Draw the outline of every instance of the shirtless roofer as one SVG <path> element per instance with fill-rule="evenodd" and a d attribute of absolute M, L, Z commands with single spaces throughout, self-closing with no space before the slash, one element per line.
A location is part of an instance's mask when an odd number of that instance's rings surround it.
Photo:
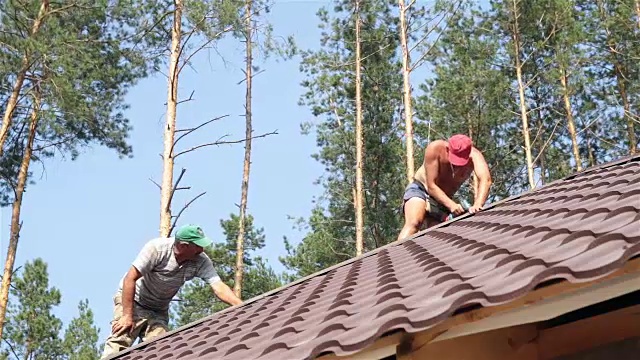
<path fill-rule="evenodd" d="M 462 205 L 452 200 L 453 196 L 474 171 L 477 178 L 477 187 L 474 192 L 475 196 L 473 205 L 468 209 L 469 213 L 474 213 L 481 210 L 488 196 L 490 186 L 492 182 L 488 166 L 481 152 L 473 146 L 471 139 L 467 136 L 458 134 L 453 136 L 447 140 L 437 140 L 430 143 L 425 150 L 424 162 L 415 173 L 413 182 L 408 185 L 403 196 L 403 209 L 405 224 L 397 239 L 400 240 L 412 235 L 419 231 L 426 219 L 426 228 L 436 225 L 444 221 L 444 216 L 450 214 L 459 215 L 466 212 Z"/>

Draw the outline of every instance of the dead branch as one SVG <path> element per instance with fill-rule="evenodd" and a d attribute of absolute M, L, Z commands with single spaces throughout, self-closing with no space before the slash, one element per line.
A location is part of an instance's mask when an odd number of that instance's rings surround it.
<path fill-rule="evenodd" d="M 181 135 L 174 141 L 174 142 L 172 146 L 170 154 L 174 152 L 173 151 L 178 142 L 179 141 L 186 136 L 191 133 L 208 124 L 213 122 L 224 118 L 229 116 L 228 114 L 226 115 L 220 116 L 209 120 L 193 128 L 176 130 L 175 133 L 184 132 L 186 133 Z M 173 157 L 175 158 L 177 155 Z"/>
<path fill-rule="evenodd" d="M 182 190 L 188 190 L 192 188 L 189 186 L 186 187 L 177 187 L 176 186 L 175 191 Z M 160 190 L 161 188 L 161 186 L 156 182 L 150 178 L 148 179 L 155 184 Z"/>
<path fill-rule="evenodd" d="M 441 30 L 438 35 L 432 44 L 420 57 L 411 67 L 409 71 L 411 72 L 421 65 L 425 60 L 427 56 L 436 45 L 444 32 L 444 30 Z M 412 51 L 426 39 L 441 23 L 446 17 L 446 13 L 427 33 L 424 37 L 415 44 L 409 51 L 410 52 Z M 451 12 L 449 18 L 452 18 L 459 10 L 462 5 L 462 1 L 458 1 L 456 6 Z"/>
<path fill-rule="evenodd" d="M 4 337 L 4 341 L 8 346 L 11 352 L 12 352 L 16 359 L 18 359 L 20 358 L 17 354 L 14 348 L 10 342 L 5 338 Z"/>
<path fill-rule="evenodd" d="M 206 192 L 202 192 L 187 203 L 186 203 L 174 218 L 173 224 L 171 226 L 169 232 L 170 235 L 173 231 L 179 218 L 184 211 L 196 200 L 200 197 L 206 194 Z"/>
<path fill-rule="evenodd" d="M 245 78 L 244 78 L 237 83 L 237 85 L 239 85 L 246 81 L 246 70 L 242 69 L 243 73 L 245 73 Z M 261 73 L 265 72 L 265 70 L 264 69 L 252 74 L 251 79 L 253 79 L 253 78 Z"/>
<path fill-rule="evenodd" d="M 179 68 L 178 73 L 180 73 L 186 64 L 188 64 L 191 58 L 196 54 L 213 42 L 219 38 L 219 36 L 233 29 L 233 26 L 229 26 L 227 27 L 216 34 L 210 39 L 206 41 L 194 51 L 190 54 L 187 57 L 183 62 L 183 63 Z M 189 37 L 193 34 L 189 34 L 188 38 L 187 36 L 187 40 L 188 42 Z M 186 44 L 186 40 L 184 44 L 185 46 Z"/>
<path fill-rule="evenodd" d="M 331 107 L 333 111 L 337 121 L 339 127 L 342 127 L 342 122 L 341 118 L 338 113 L 336 104 L 330 96 L 329 100 L 331 104 Z"/>
<path fill-rule="evenodd" d="M 433 31 L 435 31 L 442 22 L 446 17 L 446 13 L 447 12 L 443 11 L 445 13 L 442 17 L 432 28 L 427 31 L 425 35 L 423 35 L 421 39 L 417 41 L 416 42 L 416 43 L 408 50 L 410 54 L 412 52 L 429 37 Z M 429 26 L 429 22 L 427 22 L 424 26 L 420 26 L 416 31 Z M 456 13 L 454 11 L 452 15 Z"/>
<path fill-rule="evenodd" d="M 194 128 L 182 129 L 176 129 L 175 132 L 178 133 L 183 132 L 187 132 L 187 134 L 183 135 L 176 140 L 176 142 L 181 138 L 198 129 L 214 121 L 216 121 L 224 118 L 230 116 L 228 115 L 224 115 L 209 120 Z"/>
<path fill-rule="evenodd" d="M 23 266 L 19 266 L 13 270 L 12 273 L 12 278 L 16 276 L 16 274 L 22 267 Z M 18 290 L 15 286 L 15 285 L 10 283 L 10 287 L 15 290 L 18 291 Z M 22 223 L 21 221 L 19 228 L 20 229 L 21 229 Z M 3 276 L 1 274 L 0 277 L 0 281 L 1 281 Z"/>
<path fill-rule="evenodd" d="M 155 184 L 159 189 L 161 189 L 161 185 L 154 181 L 153 179 L 149 178 L 149 180 Z"/>
<path fill-rule="evenodd" d="M 217 146 L 227 144 L 234 144 L 243 142 L 252 139 L 262 138 L 270 135 L 274 135 L 278 134 L 277 130 L 248 138 L 245 138 L 237 140 L 225 141 L 220 140 L 229 135 L 225 135 L 218 139 L 217 141 L 209 143 L 199 145 L 180 152 L 175 155 L 174 159 L 181 155 L 185 154 L 200 148 L 211 146 Z"/>
<path fill-rule="evenodd" d="M 552 139 L 561 120 L 557 120 L 555 124 L 550 135 L 548 137 L 546 141 L 540 149 L 539 148 L 538 154 L 533 161 L 534 165 L 537 162 L 540 157 L 544 152 L 544 151 Z M 535 139 L 534 140 L 534 144 L 537 139 L 537 134 Z"/>
<path fill-rule="evenodd" d="M 178 185 L 187 169 L 183 168 L 182 168 L 181 172 L 172 189 L 171 192 L 169 199 L 167 203 L 168 210 L 170 210 L 171 205 L 173 197 L 177 188 L 178 188 Z"/>
<path fill-rule="evenodd" d="M 184 66 L 188 64 L 191 58 L 202 50 L 206 48 L 220 38 L 220 36 L 234 29 L 234 25 L 229 25 L 223 29 L 213 35 L 199 46 L 195 51 L 191 52 L 179 67 L 177 72 L 181 73 Z M 182 52 L 193 34 L 196 33 L 199 25 L 209 18 L 205 15 L 200 21 L 196 23 L 192 30 L 188 33 L 186 38 L 183 44 L 182 44 L 178 58 L 182 57 Z M 258 9 L 253 14 L 258 15 L 260 11 L 267 9 L 269 7 L 265 6 Z M 250 15 L 245 15 L 246 18 L 252 14 L 248 14 Z"/>
<path fill-rule="evenodd" d="M 336 69 L 338 69 L 349 66 L 355 66 L 355 61 L 346 61 L 348 62 L 334 64 L 330 64 L 329 67 Z M 380 47 L 375 51 L 370 54 L 363 57 L 362 57 L 361 61 L 363 61 L 377 54 L 390 47 L 391 45 L 392 44 L 387 44 L 387 45 Z"/>
<path fill-rule="evenodd" d="M 195 90 L 193 90 L 190 95 L 188 99 L 178 101 L 176 104 L 176 105 L 180 105 L 179 104 L 195 100 L 193 97 Z M 162 105 L 166 106 L 167 104 L 166 102 Z"/>

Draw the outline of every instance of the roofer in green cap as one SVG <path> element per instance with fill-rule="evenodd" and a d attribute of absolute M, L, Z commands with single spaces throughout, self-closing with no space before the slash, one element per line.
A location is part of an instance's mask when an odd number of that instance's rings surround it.
<path fill-rule="evenodd" d="M 169 306 L 172 299 L 184 283 L 196 277 L 200 278 L 210 285 L 215 295 L 224 302 L 230 305 L 238 305 L 242 302 L 216 273 L 211 260 L 203 250 L 213 244 L 198 225 L 185 225 L 177 230 L 174 237 L 153 239 L 145 244 L 120 282 L 119 287 L 114 297 L 114 311 L 110 334 L 106 341 L 102 358 L 106 358 L 133 345 L 134 341 L 139 338 L 143 341 L 147 341 L 168 331 Z"/>

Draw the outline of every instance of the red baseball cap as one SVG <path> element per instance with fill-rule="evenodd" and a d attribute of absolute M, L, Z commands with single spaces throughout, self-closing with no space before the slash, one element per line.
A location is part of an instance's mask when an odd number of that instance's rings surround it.
<path fill-rule="evenodd" d="M 470 154 L 472 149 L 472 140 L 467 136 L 460 134 L 458 134 L 453 136 L 448 139 L 449 157 L 449 162 L 455 166 L 463 166 L 467 164 L 470 158 Z"/>

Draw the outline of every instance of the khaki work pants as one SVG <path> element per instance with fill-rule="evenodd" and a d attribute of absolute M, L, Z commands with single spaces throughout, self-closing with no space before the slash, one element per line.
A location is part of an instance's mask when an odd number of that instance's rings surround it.
<path fill-rule="evenodd" d="M 140 338 L 141 342 L 148 341 L 168 331 L 168 312 L 161 312 L 148 309 L 141 307 L 138 303 L 134 302 L 133 320 L 134 324 L 133 328 L 129 334 L 122 334 L 116 337 L 112 332 L 106 340 L 103 353 L 101 359 L 105 359 L 110 356 L 116 353 L 132 346 L 136 339 Z M 119 320 L 123 314 L 123 308 L 121 300 L 121 293 L 114 296 L 114 308 L 112 324 Z"/>

